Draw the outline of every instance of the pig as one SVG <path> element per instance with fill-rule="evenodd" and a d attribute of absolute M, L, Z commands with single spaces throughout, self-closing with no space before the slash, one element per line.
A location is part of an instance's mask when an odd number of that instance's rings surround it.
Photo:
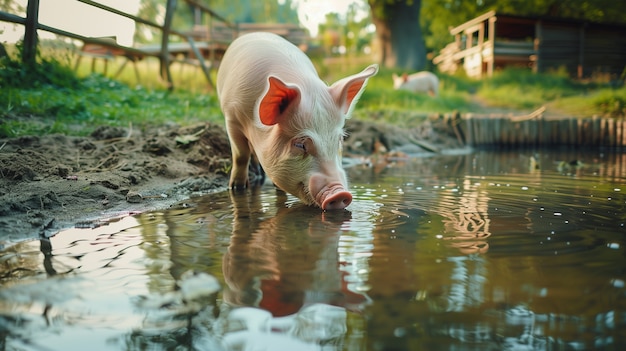
<path fill-rule="evenodd" d="M 259 162 L 266 174 L 278 188 L 299 198 L 302 202 L 319 207 L 324 210 L 343 209 L 351 203 L 352 196 L 348 189 L 346 174 L 342 167 L 341 154 L 345 120 L 349 118 L 370 77 L 378 73 L 378 66 L 374 63 L 361 72 L 344 78 L 329 86 L 320 79 L 310 59 L 297 47 L 278 35 L 264 32 L 256 32 L 243 35 L 234 40 L 226 50 L 217 73 L 217 92 L 231 146 L 232 164 L 229 186 L 233 189 L 241 189 L 249 186 L 248 169 L 251 157 Z"/>
<path fill-rule="evenodd" d="M 395 90 L 405 90 L 418 93 L 427 93 L 432 96 L 438 96 L 439 81 L 436 75 L 431 72 L 423 71 L 408 75 L 405 72 L 401 77 L 393 73 L 392 77 Z"/>

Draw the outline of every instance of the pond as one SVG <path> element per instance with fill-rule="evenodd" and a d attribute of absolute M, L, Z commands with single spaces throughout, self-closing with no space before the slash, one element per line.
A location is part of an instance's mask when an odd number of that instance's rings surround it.
<path fill-rule="evenodd" d="M 168 210 L 121 216 L 95 228 L 73 228 L 46 240 L 17 243 L 0 252 L 0 349 L 15 350 L 390 350 L 623 350 L 626 346 L 626 154 L 617 153 L 560 151 L 477 151 L 469 154 L 390 160 L 348 167 L 354 201 L 346 210 L 325 212 L 304 206 L 269 184 L 240 193 L 222 192 L 193 198 Z"/>

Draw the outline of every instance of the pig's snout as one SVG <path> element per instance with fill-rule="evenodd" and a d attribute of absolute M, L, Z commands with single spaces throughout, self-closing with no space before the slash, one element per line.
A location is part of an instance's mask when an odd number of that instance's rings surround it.
<path fill-rule="evenodd" d="M 352 194 L 346 189 L 344 185 L 338 182 L 328 182 L 323 175 L 313 175 L 310 180 L 310 191 L 316 202 L 322 209 L 326 210 L 345 209 L 352 201 Z"/>
<path fill-rule="evenodd" d="M 341 190 L 337 191 L 334 191 L 331 195 L 326 197 L 321 205 L 322 209 L 326 210 L 343 209 L 347 207 L 352 201 L 352 196 L 350 192 L 341 187 Z"/>

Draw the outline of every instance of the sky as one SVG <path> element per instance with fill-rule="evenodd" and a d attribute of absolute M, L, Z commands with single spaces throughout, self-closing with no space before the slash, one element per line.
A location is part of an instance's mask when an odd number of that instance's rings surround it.
<path fill-rule="evenodd" d="M 134 24 L 132 20 L 93 7 L 73 0 L 40 0 L 39 23 L 90 37 L 109 36 L 116 36 L 119 44 L 128 46 L 132 46 L 133 42 Z M 296 0 L 300 21 L 310 32 L 313 37 L 317 35 L 318 24 L 324 22 L 327 13 L 334 12 L 345 15 L 351 3 L 363 3 L 365 0 Z M 24 26 L 0 21 L 0 42 L 16 42 L 22 38 L 24 31 Z M 131 14 L 136 14 L 139 8 L 139 0 L 95 0 L 98 2 Z M 40 30 L 40 38 L 53 38 L 54 36 Z M 14 0 L 14 2 L 26 7 L 27 0 Z M 25 13 L 18 16 L 25 17 Z"/>
<path fill-rule="evenodd" d="M 317 35 L 318 25 L 324 22 L 327 14 L 332 12 L 336 12 L 343 16 L 347 13 L 349 6 L 353 3 L 364 3 L 364 0 L 300 0 L 294 1 L 297 5 L 298 9 L 299 19 L 303 26 L 307 28 L 313 37 Z M 368 14 L 361 14 L 364 16 Z"/>

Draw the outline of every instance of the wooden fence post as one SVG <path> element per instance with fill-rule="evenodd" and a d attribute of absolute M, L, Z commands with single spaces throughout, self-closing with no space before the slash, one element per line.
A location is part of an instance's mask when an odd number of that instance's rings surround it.
<path fill-rule="evenodd" d="M 22 58 L 22 62 L 27 66 L 34 66 L 36 62 L 37 44 L 38 13 L 39 11 L 39 0 L 29 0 L 27 6 L 27 16 L 25 24 L 25 33 L 23 45 Z"/>
<path fill-rule="evenodd" d="M 167 0 L 166 11 L 163 27 L 162 36 L 161 46 L 160 61 L 160 72 L 161 76 L 167 83 L 167 88 L 171 91 L 173 88 L 173 82 L 170 71 L 170 55 L 168 47 L 169 43 L 169 37 L 171 29 L 173 14 L 176 8 L 177 0 Z"/>

